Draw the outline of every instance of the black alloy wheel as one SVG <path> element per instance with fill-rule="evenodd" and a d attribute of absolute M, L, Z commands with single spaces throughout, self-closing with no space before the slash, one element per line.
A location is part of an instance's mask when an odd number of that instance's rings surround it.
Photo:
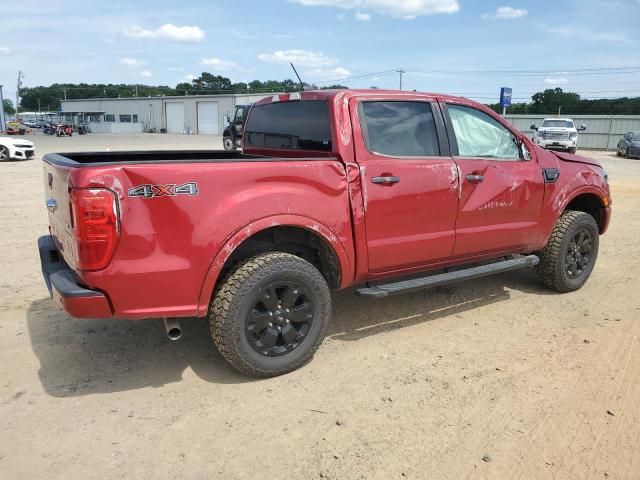
<path fill-rule="evenodd" d="M 293 282 L 275 281 L 262 288 L 246 318 L 246 333 L 250 346 L 261 355 L 268 357 L 276 357 L 288 354 L 303 343 L 310 329 L 314 319 L 315 309 L 312 295 L 305 287 Z"/>
<path fill-rule="evenodd" d="M 593 240 L 590 231 L 586 228 L 581 228 L 575 232 L 573 237 L 568 245 L 565 257 L 565 266 L 568 277 L 572 279 L 576 279 L 585 272 L 590 263 L 593 245 Z"/>

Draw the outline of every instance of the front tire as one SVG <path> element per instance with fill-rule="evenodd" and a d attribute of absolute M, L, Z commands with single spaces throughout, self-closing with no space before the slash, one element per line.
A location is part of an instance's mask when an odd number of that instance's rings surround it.
<path fill-rule="evenodd" d="M 577 150 L 577 148 L 573 147 L 568 149 L 568 152 L 572 154 L 575 154 Z"/>
<path fill-rule="evenodd" d="M 535 269 L 541 280 L 548 287 L 561 292 L 568 292 L 576 290 L 582 287 L 592 273 L 597 258 L 599 243 L 599 233 L 597 224 L 592 216 L 584 212 L 567 210 L 563 213 L 557 222 L 548 243 L 542 251 L 538 252 L 540 262 Z"/>
<path fill-rule="evenodd" d="M 327 283 L 319 271 L 307 261 L 288 253 L 272 252 L 250 258 L 236 266 L 226 277 L 213 298 L 209 316 L 210 329 L 215 345 L 227 361 L 240 372 L 257 377 L 271 377 L 284 374 L 299 368 L 310 360 L 326 335 L 331 311 L 331 297 Z"/>
<path fill-rule="evenodd" d="M 224 138 L 223 136 L 223 146 L 226 151 L 231 151 L 235 150 L 235 147 L 233 139 L 229 136 L 225 136 Z"/>
<path fill-rule="evenodd" d="M 4 146 L 0 146 L 0 161 L 6 161 L 10 160 L 10 154 L 8 148 Z"/>

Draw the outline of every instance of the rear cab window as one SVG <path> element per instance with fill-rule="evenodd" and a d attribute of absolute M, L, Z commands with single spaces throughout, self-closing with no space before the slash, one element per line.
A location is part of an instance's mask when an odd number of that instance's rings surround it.
<path fill-rule="evenodd" d="M 251 110 L 245 130 L 244 137 L 245 146 L 262 149 L 280 149 L 300 151 L 331 152 L 332 148 L 329 106 L 326 101 L 310 100 L 288 101 L 268 103 L 254 106 Z"/>

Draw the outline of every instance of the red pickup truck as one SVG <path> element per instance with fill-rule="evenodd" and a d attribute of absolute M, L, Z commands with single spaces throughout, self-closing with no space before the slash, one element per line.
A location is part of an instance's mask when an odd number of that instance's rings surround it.
<path fill-rule="evenodd" d="M 592 273 L 598 251 L 599 236 L 608 228 L 611 199 L 606 174 L 598 163 L 582 156 L 543 150 L 485 106 L 466 99 L 436 94 L 375 90 L 337 90 L 281 94 L 260 101 L 251 109 L 246 125 L 242 153 L 218 151 L 164 151 L 49 154 L 44 157 L 44 181 L 51 234 L 38 239 L 44 277 L 56 303 L 78 318 L 164 318 L 169 338 L 180 338 L 179 317 L 207 317 L 213 340 L 225 358 L 240 371 L 257 376 L 274 376 L 298 368 L 312 357 L 326 333 L 331 311 L 330 290 L 355 286 L 358 294 L 376 298 L 532 266 L 546 285 L 563 293 L 580 288 Z"/>

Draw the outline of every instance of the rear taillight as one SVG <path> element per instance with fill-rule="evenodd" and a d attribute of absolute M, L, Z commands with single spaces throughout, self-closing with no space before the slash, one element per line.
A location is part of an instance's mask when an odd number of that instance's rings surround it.
<path fill-rule="evenodd" d="M 70 195 L 71 216 L 73 236 L 76 244 L 75 253 L 76 268 L 83 270 L 99 270 L 105 268 L 109 263 L 114 253 L 119 238 L 119 227 L 116 194 L 108 190 L 93 188 L 91 189 L 72 189 Z"/>

